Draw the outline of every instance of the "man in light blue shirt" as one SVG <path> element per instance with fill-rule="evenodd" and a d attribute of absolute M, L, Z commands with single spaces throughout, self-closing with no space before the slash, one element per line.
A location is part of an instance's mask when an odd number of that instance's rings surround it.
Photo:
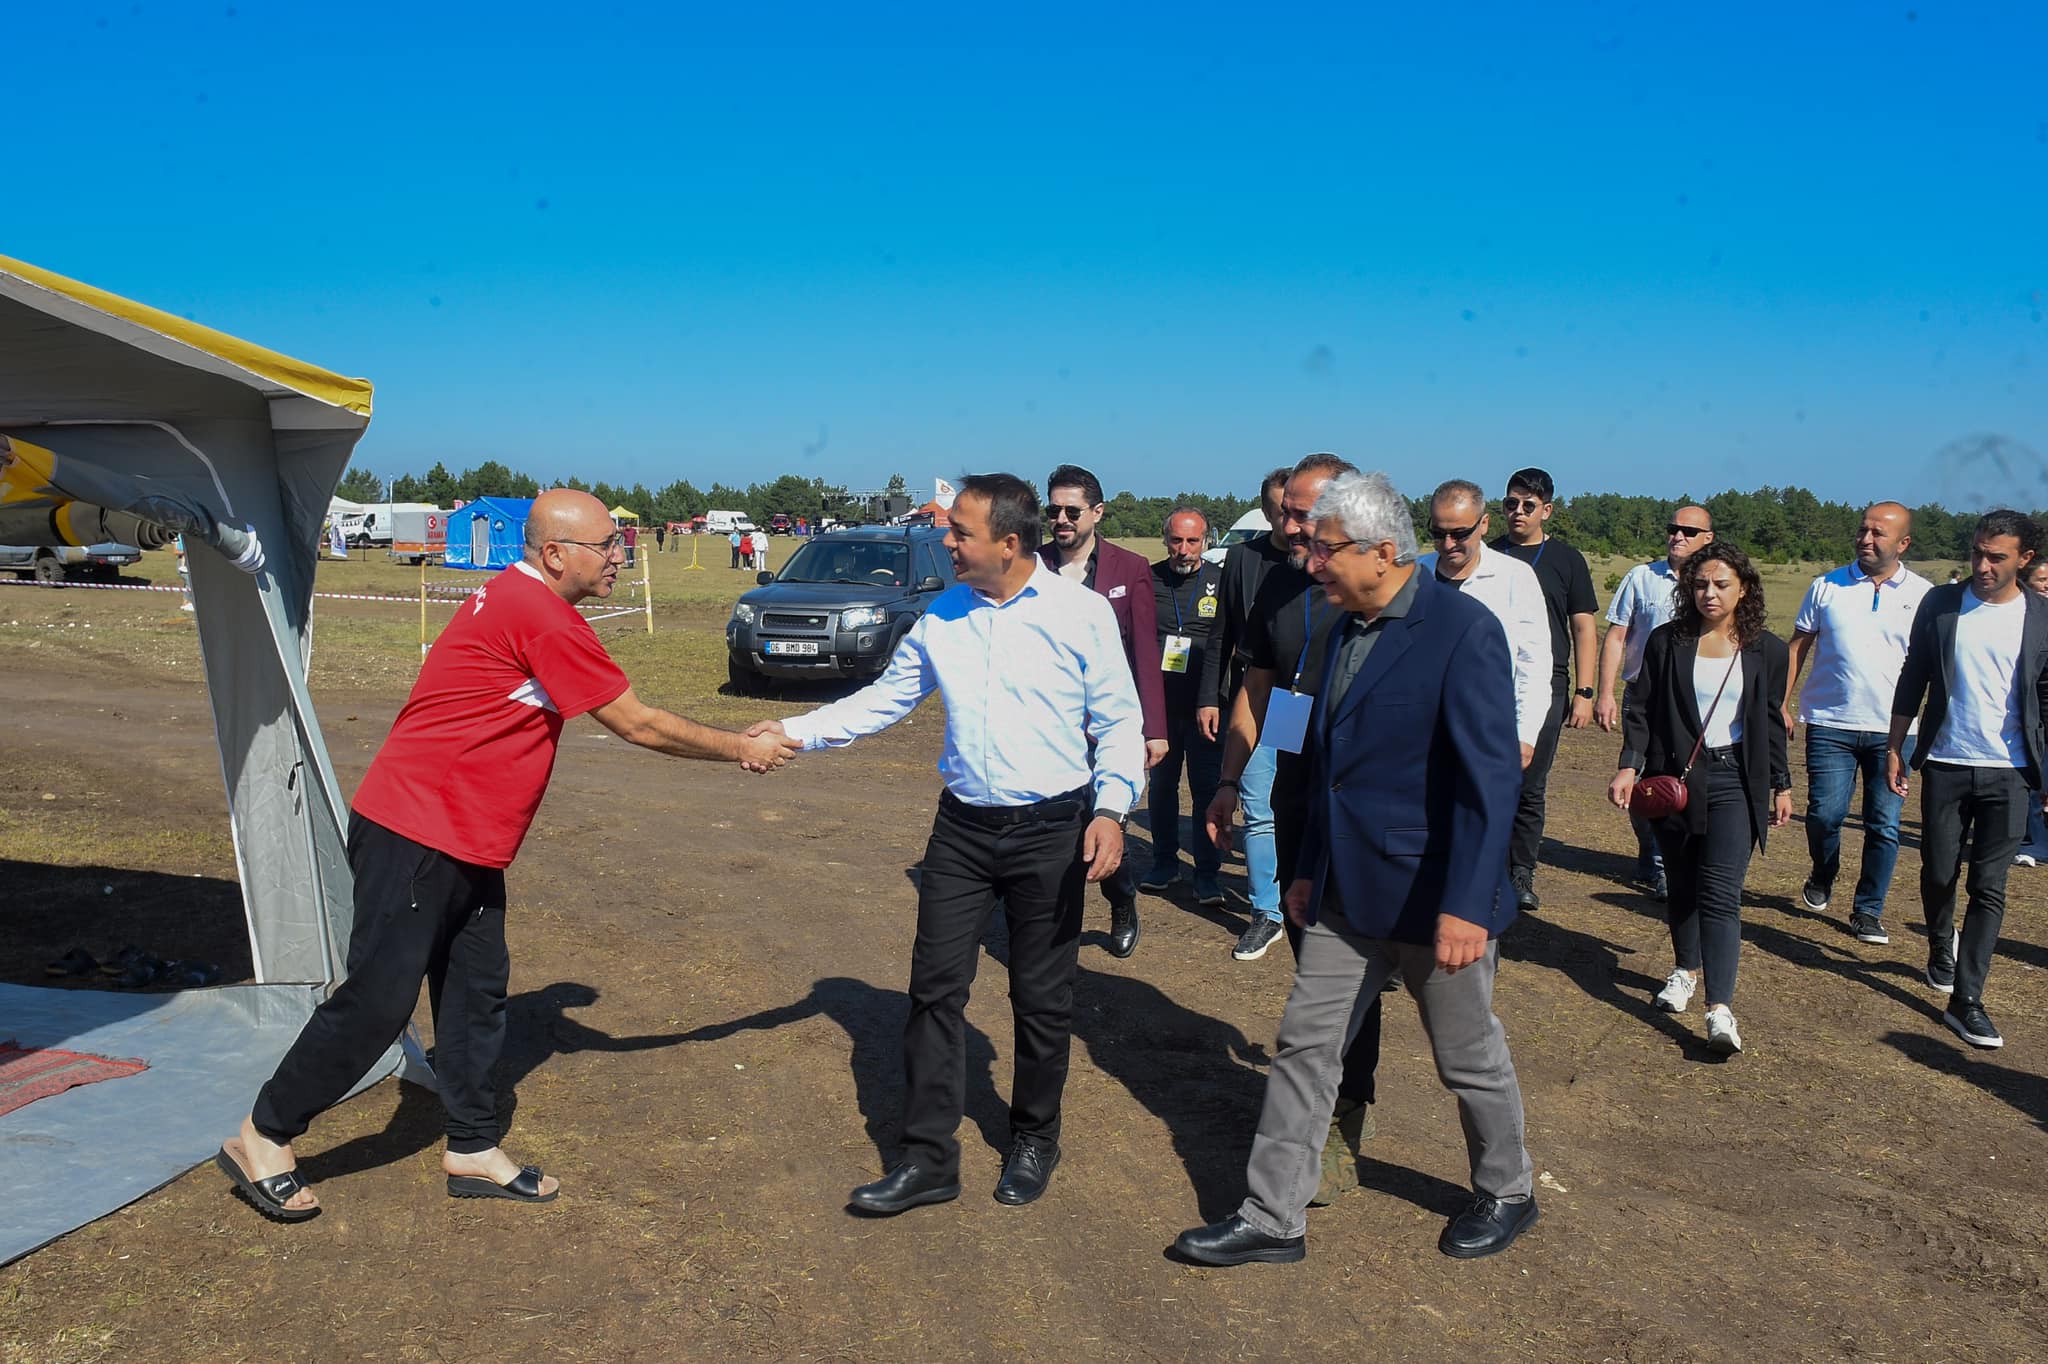
<path fill-rule="evenodd" d="M 1603 731 L 1614 732 L 1619 726 L 1619 682 L 1633 681 L 1639 672 L 1650 633 L 1672 618 L 1678 573 L 1684 561 L 1714 539 L 1711 514 L 1701 506 L 1686 506 L 1675 512 L 1667 526 L 1667 559 L 1635 566 L 1624 577 L 1609 606 L 1607 617 L 1610 626 L 1602 646 L 1595 716 Z M 1631 812 L 1629 817 L 1638 843 L 1638 877 L 1659 900 L 1666 898 L 1666 877 L 1650 822 Z"/>
<path fill-rule="evenodd" d="M 901 1159 L 882 1179 L 852 1190 L 854 1210 L 884 1216 L 959 1196 L 958 1128 L 965 1096 L 965 1007 L 987 918 L 999 897 L 1008 922 L 1016 1062 L 1011 1110 L 1012 1146 L 994 1196 L 1016 1206 L 1041 1196 L 1059 1160 L 1060 1102 L 1068 1067 L 1072 997 L 1085 884 L 1112 875 L 1121 863 L 1124 826 L 1145 777 L 1145 750 L 1138 696 L 1113 613 L 1106 599 L 1045 567 L 1035 554 L 1042 515 L 1033 486 L 1004 473 L 961 481 L 946 542 L 958 581 L 911 628 L 880 678 L 851 697 L 783 722 L 763 722 L 810 748 L 838 747 L 888 727 L 937 689 L 946 705 L 946 733 L 939 770 L 946 787 L 923 862 L 904 1040 L 906 1087 Z"/>

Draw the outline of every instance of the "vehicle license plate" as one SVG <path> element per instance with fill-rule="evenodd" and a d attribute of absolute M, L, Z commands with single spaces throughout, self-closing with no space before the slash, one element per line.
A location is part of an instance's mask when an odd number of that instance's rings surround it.
<path fill-rule="evenodd" d="M 768 641 L 765 646 L 766 653 L 773 655 L 805 655 L 814 656 L 819 653 L 819 644 L 815 641 Z"/>

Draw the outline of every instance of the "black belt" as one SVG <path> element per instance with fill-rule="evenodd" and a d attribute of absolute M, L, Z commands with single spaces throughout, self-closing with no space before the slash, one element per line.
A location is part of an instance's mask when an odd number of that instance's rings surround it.
<path fill-rule="evenodd" d="M 1064 794 L 1029 804 L 1013 806 L 977 806 L 961 801 L 949 790 L 941 793 L 940 808 L 955 818 L 986 828 L 1004 828 L 1021 824 L 1049 822 L 1071 818 L 1092 809 L 1092 789 L 1084 786 Z"/>

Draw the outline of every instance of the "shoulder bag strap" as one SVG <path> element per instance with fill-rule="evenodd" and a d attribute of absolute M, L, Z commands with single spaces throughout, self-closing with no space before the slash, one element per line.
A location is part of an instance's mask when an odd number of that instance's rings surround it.
<path fill-rule="evenodd" d="M 1680 775 L 1681 782 L 1687 778 L 1701 751 L 1706 731 L 1722 697 L 1727 683 L 1735 667 L 1739 664 L 1742 651 L 1737 649 L 1723 677 L 1708 711 L 1703 719 L 1701 731 L 1692 749 L 1684 769 Z"/>

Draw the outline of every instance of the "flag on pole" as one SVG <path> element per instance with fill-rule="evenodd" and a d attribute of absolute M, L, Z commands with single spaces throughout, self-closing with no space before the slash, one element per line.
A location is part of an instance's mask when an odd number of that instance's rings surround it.
<path fill-rule="evenodd" d="M 942 508 L 950 510 L 957 495 L 957 491 L 951 483 L 943 478 L 935 478 L 935 490 L 933 500 Z"/>

